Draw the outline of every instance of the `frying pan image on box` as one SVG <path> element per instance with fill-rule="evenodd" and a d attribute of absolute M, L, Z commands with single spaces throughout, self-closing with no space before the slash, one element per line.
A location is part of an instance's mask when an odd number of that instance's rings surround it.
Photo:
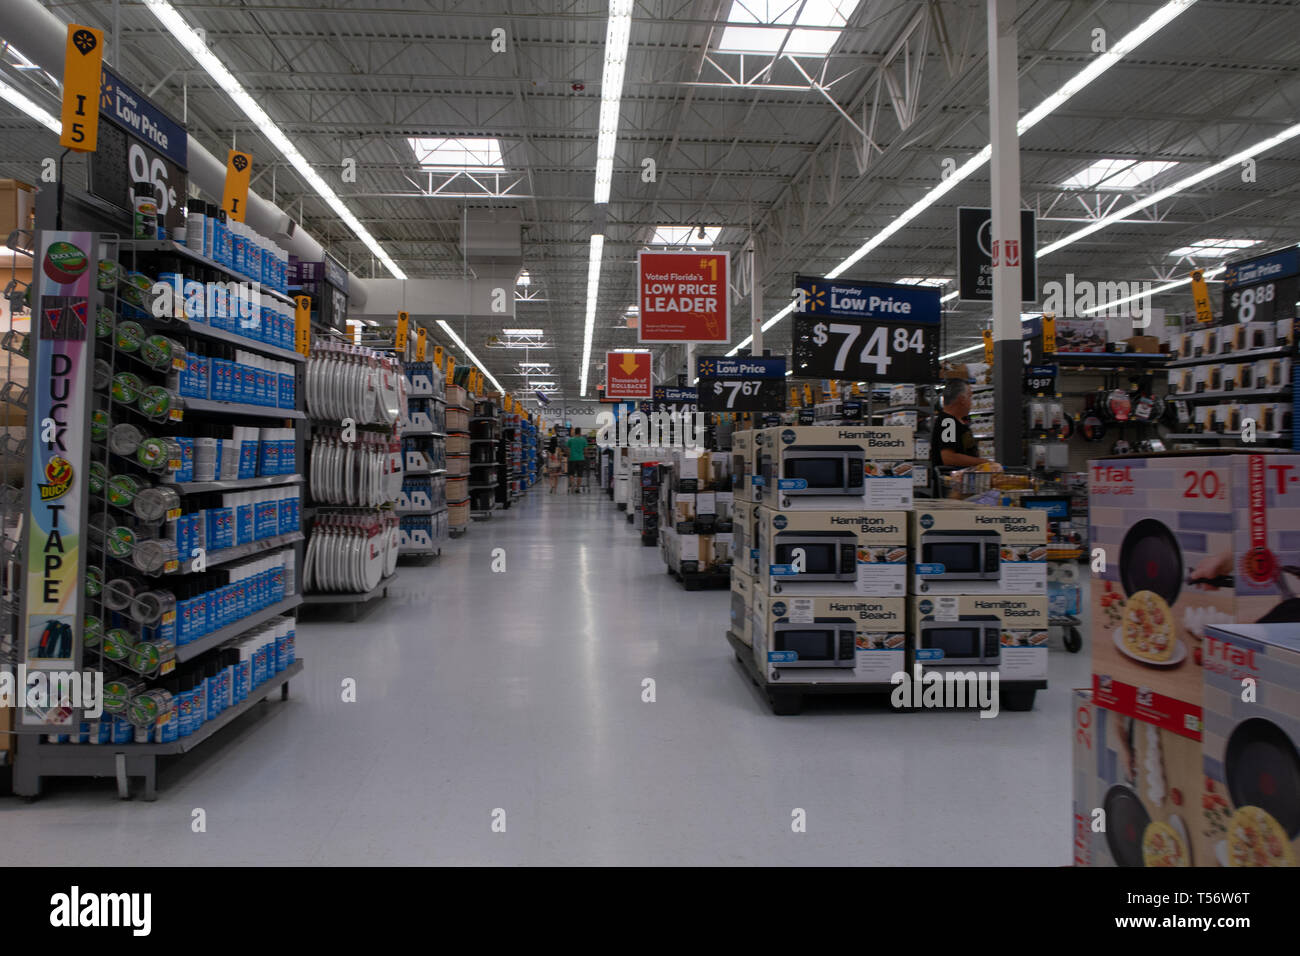
<path fill-rule="evenodd" d="M 1233 806 L 1238 810 L 1245 807 L 1257 808 L 1270 816 L 1284 832 L 1288 841 L 1294 841 L 1300 834 L 1300 757 L 1295 744 L 1283 729 L 1267 718 L 1249 718 L 1235 727 L 1227 742 L 1223 764 L 1225 780 Z M 1231 866 L 1226 839 L 1215 848 L 1220 862 Z"/>
<path fill-rule="evenodd" d="M 1151 821 L 1151 817 L 1132 788 L 1118 783 L 1108 790 L 1103 801 L 1106 841 L 1117 865 L 1123 867 L 1142 867 L 1144 863 L 1142 848 L 1143 836 Z"/>

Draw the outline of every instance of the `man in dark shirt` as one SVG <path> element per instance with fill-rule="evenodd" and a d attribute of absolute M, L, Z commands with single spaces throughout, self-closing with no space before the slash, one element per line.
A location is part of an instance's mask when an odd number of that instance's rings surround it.
<path fill-rule="evenodd" d="M 931 441 L 931 470 L 936 474 L 939 467 L 957 468 L 977 465 L 990 461 L 977 455 L 977 444 L 970 427 L 966 422 L 972 403 L 970 387 L 964 380 L 950 379 L 945 383 L 943 408 L 935 418 Z"/>

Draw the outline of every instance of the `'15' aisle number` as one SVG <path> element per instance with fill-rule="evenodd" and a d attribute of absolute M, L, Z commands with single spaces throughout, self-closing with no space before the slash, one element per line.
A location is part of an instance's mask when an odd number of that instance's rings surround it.
<path fill-rule="evenodd" d="M 834 366 L 836 371 L 845 371 L 850 352 L 863 330 L 863 326 L 857 324 L 817 323 L 813 330 L 813 342 L 820 347 L 827 344 L 829 335 L 841 335 L 845 337 L 836 355 Z M 877 375 L 885 375 L 892 360 L 888 327 L 880 326 L 874 329 L 864 344 L 858 356 L 858 362 L 863 365 L 875 365 Z M 924 339 L 922 329 L 910 330 L 896 326 L 893 330 L 892 352 L 903 353 L 910 350 L 918 354 L 924 354 Z"/>

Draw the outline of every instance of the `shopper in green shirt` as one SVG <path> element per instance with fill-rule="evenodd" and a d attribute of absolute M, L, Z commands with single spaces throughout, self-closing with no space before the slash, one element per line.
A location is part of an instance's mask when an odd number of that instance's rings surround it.
<path fill-rule="evenodd" d="M 572 436 L 568 439 L 567 444 L 569 457 L 568 468 L 568 474 L 570 478 L 570 493 L 582 493 L 582 482 L 586 465 L 585 457 L 588 442 L 586 437 L 582 436 L 579 428 L 574 428 Z"/>

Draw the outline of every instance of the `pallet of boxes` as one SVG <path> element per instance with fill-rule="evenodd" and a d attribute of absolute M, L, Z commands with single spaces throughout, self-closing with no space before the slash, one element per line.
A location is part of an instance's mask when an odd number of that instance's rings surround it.
<path fill-rule="evenodd" d="M 1090 462 L 1089 487 L 1093 561 L 1092 614 L 1092 687 L 1073 692 L 1073 843 L 1076 866 L 1295 866 L 1300 855 L 1300 499 L 1300 454 L 1226 451 L 1118 457 Z"/>
<path fill-rule="evenodd" d="M 931 686 L 951 676 L 986 675 L 985 683 L 999 688 L 1001 708 L 1031 709 L 1036 691 L 1047 685 L 1046 516 L 1025 509 L 982 507 L 952 501 L 913 503 L 913 438 L 911 428 L 842 425 L 778 427 L 734 434 L 731 464 L 735 491 L 735 545 L 729 642 L 778 715 L 798 712 L 807 693 L 893 693 L 899 684 L 932 673 Z M 912 705 L 922 706 L 920 683 Z"/>
<path fill-rule="evenodd" d="M 675 451 L 672 464 L 660 486 L 660 544 L 668 571 L 688 590 L 707 588 L 725 589 L 729 586 L 734 544 L 733 521 L 733 493 L 731 485 L 729 456 L 701 452 Z"/>

